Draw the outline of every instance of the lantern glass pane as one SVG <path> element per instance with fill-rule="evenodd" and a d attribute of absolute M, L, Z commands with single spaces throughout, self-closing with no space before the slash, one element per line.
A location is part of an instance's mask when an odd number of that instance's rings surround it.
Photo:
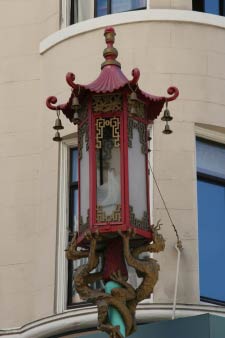
<path fill-rule="evenodd" d="M 100 118 L 96 119 L 96 171 L 97 193 L 97 222 L 113 221 L 117 221 L 120 219 L 114 215 L 120 213 L 121 198 L 120 175 L 120 121 L 119 117 L 110 117 L 108 118 Z"/>
<path fill-rule="evenodd" d="M 80 223 L 86 224 L 87 222 L 88 213 L 89 207 L 89 153 L 86 147 L 85 134 L 83 136 L 83 140 L 82 144 L 83 144 L 80 154 L 80 215 L 82 219 L 80 219 Z M 80 225 L 80 229 L 83 230 L 81 224 Z"/>
<path fill-rule="evenodd" d="M 132 130 L 132 138 L 129 139 L 129 143 L 130 145 L 128 149 L 129 181 L 129 204 L 132 209 L 136 219 L 141 220 L 144 216 L 147 211 L 146 173 L 146 156 L 143 150 L 146 145 L 142 142 L 140 142 L 143 138 L 141 134 L 145 129 L 145 125 L 140 122 L 135 122 L 136 127 L 131 126 Z M 138 124 L 142 124 L 142 128 L 136 128 Z"/>

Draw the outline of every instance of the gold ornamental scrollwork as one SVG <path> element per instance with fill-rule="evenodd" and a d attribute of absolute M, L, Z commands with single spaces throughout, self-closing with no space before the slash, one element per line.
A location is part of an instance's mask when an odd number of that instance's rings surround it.
<path fill-rule="evenodd" d="M 104 128 L 106 127 L 110 127 L 112 130 L 112 138 L 114 143 L 114 147 L 119 147 L 120 145 L 120 118 L 118 117 L 113 117 L 109 118 L 105 118 L 107 119 L 101 118 L 96 119 L 96 147 L 97 149 L 101 149 L 102 147 L 102 141 L 104 134 Z"/>
<path fill-rule="evenodd" d="M 135 120 L 131 118 L 128 118 L 128 145 L 131 149 L 132 148 L 133 130 L 135 128 L 138 130 L 139 134 L 139 140 L 141 144 L 141 149 L 143 154 L 147 154 L 148 150 L 147 145 L 147 129 L 145 124 L 140 121 Z"/>
<path fill-rule="evenodd" d="M 130 224 L 136 228 L 138 228 L 144 230 L 149 230 L 149 223 L 148 214 L 145 210 L 143 213 L 143 215 L 142 219 L 137 219 L 136 217 L 132 206 L 129 206 L 129 212 L 130 220 Z"/>
<path fill-rule="evenodd" d="M 117 204 L 115 208 L 111 215 L 107 215 L 103 210 L 103 207 L 101 206 L 97 206 L 96 209 L 96 221 L 100 223 L 101 222 L 120 222 L 121 220 L 121 205 Z"/>
<path fill-rule="evenodd" d="M 107 95 L 94 95 L 92 98 L 92 109 L 94 113 L 98 113 L 101 112 L 105 113 L 110 112 L 115 112 L 122 111 L 122 95 L 120 94 L 109 94 Z"/>

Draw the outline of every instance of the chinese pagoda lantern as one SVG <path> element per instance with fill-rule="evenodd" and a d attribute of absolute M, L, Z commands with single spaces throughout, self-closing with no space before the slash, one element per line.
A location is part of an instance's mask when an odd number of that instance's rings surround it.
<path fill-rule="evenodd" d="M 149 181 L 148 146 L 149 140 L 148 127 L 159 115 L 165 103 L 176 99 L 179 93 L 177 87 L 170 87 L 167 91 L 170 97 L 154 96 L 141 90 L 138 85 L 140 73 L 137 68 L 132 71 L 132 79 L 128 80 L 121 70 L 121 65 L 117 60 L 118 52 L 114 47 L 115 31 L 111 26 L 105 29 L 105 40 L 107 45 L 103 53 L 105 60 L 101 66 L 101 71 L 97 79 L 89 84 L 85 85 L 75 84 L 75 74 L 69 72 L 66 76 L 67 82 L 72 89 L 72 93 L 67 103 L 56 105 L 57 99 L 52 96 L 47 99 L 47 107 L 57 111 L 58 119 L 60 110 L 70 121 L 78 126 L 79 181 L 79 222 L 78 235 L 76 239 L 76 246 L 83 248 L 84 252 L 89 248 L 92 236 L 98 234 L 97 248 L 104 248 L 105 265 L 102 278 L 105 282 L 111 279 L 111 275 L 120 270 L 125 279 L 127 274 L 125 262 L 122 235 L 132 230 L 133 234 L 131 241 L 131 247 L 136 248 L 150 242 L 154 239 L 151 223 L 149 196 Z M 166 131 L 170 130 L 168 123 L 171 119 L 166 108 L 167 113 L 163 118 L 166 122 Z M 54 139 L 59 142 L 61 138 L 57 129 L 57 134 Z"/>

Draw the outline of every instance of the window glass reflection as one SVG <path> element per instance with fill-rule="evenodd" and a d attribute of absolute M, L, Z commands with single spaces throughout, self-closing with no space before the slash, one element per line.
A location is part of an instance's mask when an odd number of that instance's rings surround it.
<path fill-rule="evenodd" d="M 113 221 L 115 211 L 119 213 L 121 201 L 120 176 L 120 122 L 119 117 L 112 117 L 110 118 L 98 118 L 96 121 L 96 162 L 97 166 L 96 170 L 97 182 L 97 207 L 99 214 L 97 217 L 97 221 L 102 222 L 106 221 L 105 216 L 111 216 Z"/>
<path fill-rule="evenodd" d="M 125 1 L 117 0 L 112 0 L 111 5 L 111 11 L 112 13 L 116 13 L 133 10 L 143 8 L 147 7 L 146 6 L 146 0 L 129 0 Z"/>
<path fill-rule="evenodd" d="M 72 178 L 71 176 L 71 181 L 74 182 L 78 181 L 78 150 L 79 149 L 75 148 L 73 150 L 72 148 L 71 155 L 71 166 L 72 164 L 71 172 Z"/>
<path fill-rule="evenodd" d="M 97 1 L 96 2 L 96 15 L 97 17 L 102 16 L 107 14 L 107 0 L 99 0 Z"/>
<path fill-rule="evenodd" d="M 219 15 L 220 13 L 219 4 L 219 0 L 205 0 L 205 12 L 208 13 Z"/>

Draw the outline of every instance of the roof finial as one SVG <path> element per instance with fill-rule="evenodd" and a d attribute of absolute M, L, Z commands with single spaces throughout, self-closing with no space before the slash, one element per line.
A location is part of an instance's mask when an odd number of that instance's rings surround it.
<path fill-rule="evenodd" d="M 106 43 L 107 44 L 107 48 L 104 49 L 103 54 L 104 57 L 106 61 L 102 63 L 101 68 L 108 65 L 115 65 L 121 68 L 121 65 L 116 59 L 118 55 L 118 53 L 117 49 L 113 47 L 113 46 L 115 39 L 115 35 L 116 35 L 115 31 L 113 27 L 107 27 L 105 30 L 104 34 Z"/>

